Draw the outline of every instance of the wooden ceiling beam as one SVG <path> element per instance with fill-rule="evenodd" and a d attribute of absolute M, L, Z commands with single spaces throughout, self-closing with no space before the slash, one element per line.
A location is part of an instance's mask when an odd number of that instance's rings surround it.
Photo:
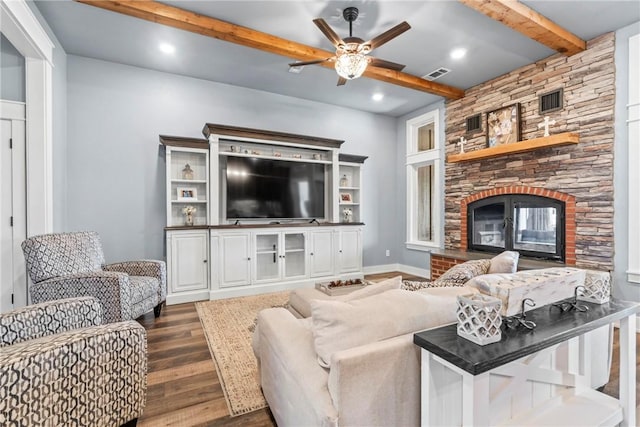
<path fill-rule="evenodd" d="M 81 3 L 199 34 L 301 61 L 317 60 L 333 56 L 334 52 L 327 51 L 262 32 L 154 1 L 128 0 L 117 1 L 105 0 L 74 0 Z M 452 99 L 458 99 L 464 97 L 464 90 L 454 87 L 429 81 L 406 73 L 369 66 L 364 75 L 369 78 Z M 328 62 L 319 64 L 328 68 L 334 68 L 333 63 Z"/>
<path fill-rule="evenodd" d="M 584 51 L 586 47 L 586 42 L 578 37 L 532 9 L 516 0 L 458 0 L 463 4 L 491 18 L 556 51 L 568 56 Z"/>

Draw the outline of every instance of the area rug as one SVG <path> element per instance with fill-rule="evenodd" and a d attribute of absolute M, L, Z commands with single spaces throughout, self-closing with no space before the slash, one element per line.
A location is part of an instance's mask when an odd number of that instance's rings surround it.
<path fill-rule="evenodd" d="M 212 355 L 231 417 L 248 413 L 268 406 L 260 389 L 257 377 L 257 363 L 251 347 L 251 338 L 255 325 L 258 312 L 263 309 L 273 307 L 283 307 L 288 303 L 289 291 L 268 294 L 202 302 L 197 303 L 196 307 Z"/>

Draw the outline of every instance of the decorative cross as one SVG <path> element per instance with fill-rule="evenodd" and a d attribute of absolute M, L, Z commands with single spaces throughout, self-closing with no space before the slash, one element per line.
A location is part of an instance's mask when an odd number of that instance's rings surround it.
<path fill-rule="evenodd" d="M 460 148 L 460 154 L 464 153 L 464 145 L 468 142 L 463 136 L 459 138 L 461 139 L 460 140 L 457 144 Z"/>
<path fill-rule="evenodd" d="M 550 125 L 554 125 L 556 124 L 555 120 L 549 120 L 549 116 L 545 116 L 544 118 L 544 122 L 538 124 L 538 128 L 543 128 L 544 126 L 544 137 L 548 137 L 550 135 L 549 132 L 549 127 Z"/>

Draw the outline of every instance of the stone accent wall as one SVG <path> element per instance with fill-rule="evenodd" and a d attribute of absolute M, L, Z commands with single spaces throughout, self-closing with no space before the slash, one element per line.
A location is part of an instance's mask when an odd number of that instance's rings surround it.
<path fill-rule="evenodd" d="M 457 141 L 462 135 L 469 141 L 464 151 L 486 148 L 486 112 L 515 103 L 521 103 L 521 128 L 523 140 L 542 137 L 544 132 L 536 126 L 544 119 L 538 114 L 538 96 L 559 88 L 564 89 L 564 109 L 547 114 L 557 122 L 550 129 L 550 133 L 577 132 L 580 136 L 580 144 L 540 149 L 530 152 L 460 163 L 445 163 L 445 249 L 463 249 L 461 240 L 467 237 L 461 233 L 461 209 L 463 200 L 475 194 L 497 189 L 521 186 L 540 191 L 547 190 L 556 191 L 575 197 L 575 262 L 577 266 L 598 269 L 613 269 L 613 163 L 615 82 L 614 53 L 614 33 L 608 33 L 588 42 L 586 51 L 569 57 L 557 54 L 467 90 L 464 98 L 446 103 L 446 155 L 458 152 Z M 469 135 L 465 133 L 465 118 L 482 112 L 483 131 Z"/>

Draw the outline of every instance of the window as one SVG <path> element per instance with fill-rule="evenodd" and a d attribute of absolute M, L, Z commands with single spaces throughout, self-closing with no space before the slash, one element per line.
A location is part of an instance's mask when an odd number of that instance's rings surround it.
<path fill-rule="evenodd" d="M 439 112 L 436 110 L 407 121 L 407 145 L 406 168 L 407 190 L 407 240 L 406 245 L 408 249 L 426 250 L 440 246 L 442 231 L 441 227 L 442 185 L 442 148 L 439 139 Z"/>

